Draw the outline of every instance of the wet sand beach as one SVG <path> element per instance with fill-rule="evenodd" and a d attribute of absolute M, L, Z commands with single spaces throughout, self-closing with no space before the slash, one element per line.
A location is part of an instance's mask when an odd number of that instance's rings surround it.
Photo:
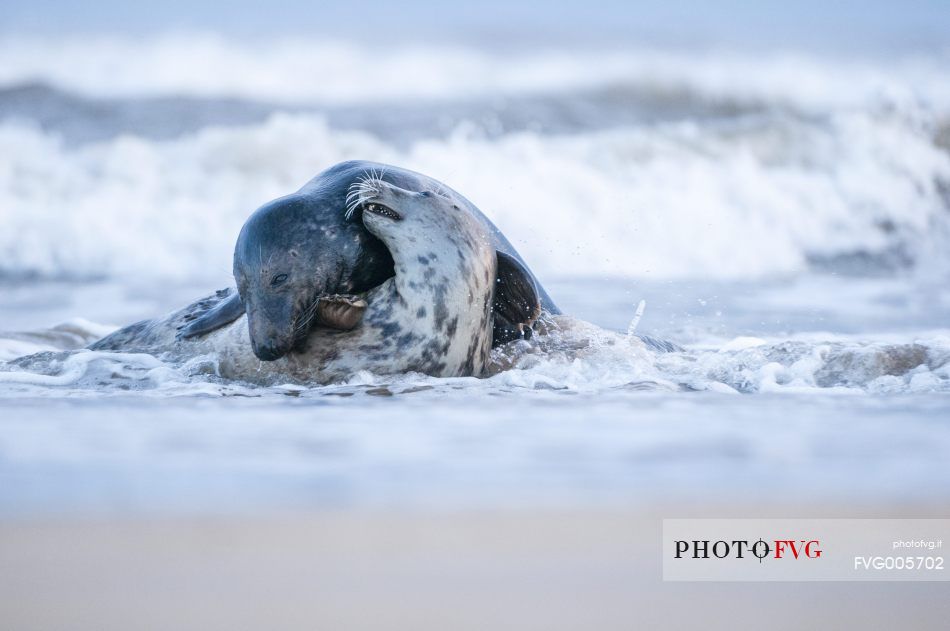
<path fill-rule="evenodd" d="M 945 583 L 663 583 L 659 541 L 663 516 L 897 516 L 947 517 L 950 507 L 875 506 L 733 507 L 562 510 L 448 511 L 343 511 L 263 517 L 224 516 L 99 519 L 58 519 L 5 521 L 0 526 L 0 618 L 7 629 L 139 630 L 162 629 L 597 629 L 893 629 L 943 629 L 950 610 Z"/>

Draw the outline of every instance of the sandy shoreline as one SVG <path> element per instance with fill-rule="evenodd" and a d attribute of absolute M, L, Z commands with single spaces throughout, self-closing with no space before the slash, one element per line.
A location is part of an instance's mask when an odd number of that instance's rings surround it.
<path fill-rule="evenodd" d="M 10 520 L 0 523 L 0 625 L 6 629 L 231 629 L 511 629 L 789 628 L 944 628 L 950 610 L 945 583 L 750 583 L 736 584 L 664 583 L 661 579 L 660 535 L 663 516 L 946 517 L 949 507 L 851 508 L 813 506 L 802 509 L 608 509 L 472 512 L 334 512 L 262 517 L 163 517 L 155 518 Z"/>

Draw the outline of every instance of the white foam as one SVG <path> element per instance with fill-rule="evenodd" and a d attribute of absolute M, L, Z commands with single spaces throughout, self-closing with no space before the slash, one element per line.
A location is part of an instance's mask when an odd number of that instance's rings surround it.
<path fill-rule="evenodd" d="M 7 361 L 23 356 L 49 350 L 51 350 L 47 344 L 34 341 L 30 341 L 15 339 L 4 339 L 0 336 L 0 362 Z"/>
<path fill-rule="evenodd" d="M 759 338 L 745 336 L 741 336 L 731 340 L 719 348 L 719 352 L 724 352 L 742 350 L 764 345 L 768 342 Z"/>
<path fill-rule="evenodd" d="M 42 273 L 52 275 L 106 275 L 189 278 L 210 265 L 216 275 L 230 270 L 230 257 L 239 229 L 250 212 L 263 202 L 295 190 L 323 167 L 339 161 L 342 155 L 386 153 L 379 143 L 359 133 L 332 134 L 321 120 L 277 116 L 264 125 L 240 129 L 209 129 L 177 141 L 155 142 L 129 136 L 81 148 L 66 148 L 55 138 L 32 128 L 11 124 L 0 125 L 0 209 L 0 248 L 5 271 Z"/>
<path fill-rule="evenodd" d="M 464 391 L 465 396 L 495 395 L 514 390 L 604 394 L 628 391 L 707 391 L 717 393 L 765 393 L 884 394 L 950 392 L 950 339 L 945 332 L 925 338 L 884 341 L 855 340 L 835 335 L 820 341 L 741 338 L 716 347 L 688 349 L 670 353 L 653 353 L 636 338 L 606 330 L 568 316 L 558 316 L 547 334 L 494 351 L 497 370 L 488 378 L 434 378 L 419 374 L 377 375 L 362 370 L 341 383 L 327 386 L 293 383 L 265 388 L 218 380 L 215 357 L 201 356 L 178 365 L 146 354 L 78 351 L 58 355 L 40 356 L 0 370 L 0 397 L 25 394 L 14 386 L 36 386 L 25 393 L 33 396 L 57 390 L 56 396 L 101 395 L 113 391 L 160 396 L 176 396 L 244 394 L 320 395 L 346 390 L 354 394 L 369 388 L 387 388 L 389 392 L 416 391 L 420 386 L 440 392 Z"/>
<path fill-rule="evenodd" d="M 109 334 L 119 327 L 100 324 L 81 318 L 73 318 L 68 321 L 50 328 L 41 330 L 21 332 L 0 332 L 0 361 L 8 361 L 15 358 L 44 351 L 55 351 L 72 350 L 81 348 L 96 340 Z"/>
<path fill-rule="evenodd" d="M 464 128 L 447 138 L 420 140 L 402 150 L 365 133 L 331 130 L 321 118 L 305 115 L 275 115 L 265 123 L 241 128 L 211 128 L 168 142 L 129 137 L 71 148 L 40 130 L 9 121 L 0 127 L 0 272 L 174 278 L 228 275 L 234 240 L 244 220 L 259 204 L 297 189 L 318 171 L 344 159 L 371 159 L 415 169 L 441 179 L 470 198 L 498 224 L 540 276 L 592 275 L 747 278 L 802 271 L 813 257 L 903 251 L 927 265 L 948 265 L 950 222 L 944 191 L 950 181 L 950 155 L 933 144 L 930 131 L 901 113 L 875 114 L 861 111 L 837 114 L 826 120 L 783 118 L 726 128 L 683 123 L 557 136 L 523 132 L 489 139 Z"/>
<path fill-rule="evenodd" d="M 94 362 L 109 362 L 112 366 L 112 377 L 128 378 L 132 375 L 123 367 L 133 366 L 139 369 L 159 369 L 164 366 L 161 361 L 151 355 L 135 353 L 117 353 L 80 350 L 70 354 L 61 362 L 54 360 L 50 366 L 56 372 L 52 374 L 28 371 L 12 370 L 0 372 L 0 383 L 19 384 L 26 384 L 52 387 L 73 385 L 78 383 L 87 373 Z"/>

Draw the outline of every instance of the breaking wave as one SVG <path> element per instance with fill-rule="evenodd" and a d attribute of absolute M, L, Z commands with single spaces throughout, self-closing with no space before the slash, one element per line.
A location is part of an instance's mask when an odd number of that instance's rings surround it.
<path fill-rule="evenodd" d="M 506 233 L 539 275 L 622 275 L 626 276 L 750 278 L 798 272 L 819 266 L 846 267 L 875 271 L 923 266 L 947 267 L 950 239 L 950 154 L 935 141 L 935 126 L 901 112 L 846 111 L 816 118 L 776 112 L 700 124 L 689 120 L 561 134 L 524 130 L 493 136 L 472 125 L 461 125 L 445 137 L 421 137 L 403 146 L 361 131 L 335 129 L 314 114 L 273 114 L 263 123 L 237 127 L 210 127 L 166 141 L 123 135 L 100 142 L 72 145 L 28 122 L 0 122 L 0 276 L 197 278 L 227 276 L 234 240 L 245 218 L 263 202 L 295 190 L 320 170 L 345 159 L 370 159 L 429 173 L 467 195 Z"/>
<path fill-rule="evenodd" d="M 343 159 L 366 159 L 398 164 L 439 178 L 475 201 L 513 241 L 541 277 L 552 275 L 753 278 L 820 268 L 873 273 L 917 267 L 948 267 L 950 214 L 950 64 L 938 54 L 890 59 L 820 59 L 801 54 L 760 54 L 663 50 L 482 50 L 462 46 L 394 44 L 386 54 L 354 41 L 263 41 L 253 44 L 216 35 L 182 34 L 129 38 L 0 38 L 0 276 L 174 278 L 227 277 L 234 239 L 245 218 L 261 203 L 297 189 L 316 173 Z"/>

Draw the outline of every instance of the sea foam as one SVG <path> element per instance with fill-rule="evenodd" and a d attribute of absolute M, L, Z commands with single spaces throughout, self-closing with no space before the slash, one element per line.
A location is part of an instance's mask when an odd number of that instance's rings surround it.
<path fill-rule="evenodd" d="M 261 124 L 238 127 L 212 127 L 168 141 L 125 136 L 91 144 L 65 145 L 57 136 L 24 122 L 0 123 L 0 274 L 63 277 L 109 276 L 179 278 L 227 275 L 233 245 L 243 221 L 262 203 L 296 190 L 315 174 L 342 159 L 367 159 L 400 165 L 438 178 L 470 198 L 505 232 L 540 277 L 580 275 L 747 278 L 792 273 L 849 260 L 873 267 L 947 266 L 950 225 L 950 154 L 934 143 L 932 130 L 903 113 L 852 111 L 829 114 L 818 119 L 780 114 L 702 125 L 688 121 L 556 135 L 525 131 L 490 137 L 464 124 L 447 137 L 418 139 L 402 147 L 361 131 L 331 129 L 319 115 L 277 113 Z"/>

